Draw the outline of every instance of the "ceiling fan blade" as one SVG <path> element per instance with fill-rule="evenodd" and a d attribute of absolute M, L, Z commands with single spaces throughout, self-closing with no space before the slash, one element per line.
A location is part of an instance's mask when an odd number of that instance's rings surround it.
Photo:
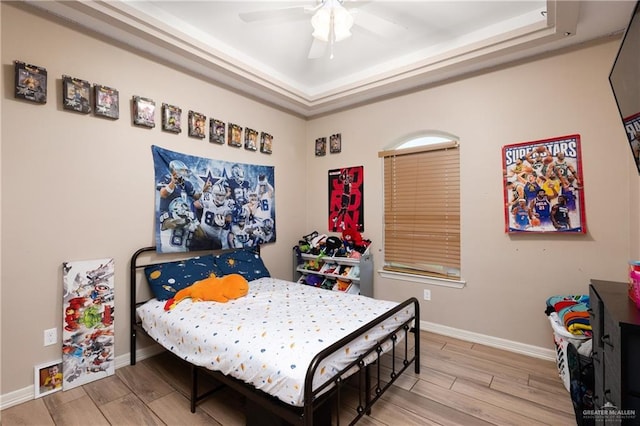
<path fill-rule="evenodd" d="M 309 51 L 308 58 L 311 59 L 315 59 L 323 57 L 325 54 L 328 43 L 317 39 L 314 37 Z"/>
<path fill-rule="evenodd" d="M 355 24 L 370 32 L 386 38 L 391 38 L 398 35 L 407 30 L 407 28 L 399 24 L 365 11 L 364 9 L 359 8 L 355 9 L 351 9 Z"/>
<path fill-rule="evenodd" d="M 241 20 L 248 23 L 260 21 L 266 21 L 304 19 L 308 18 L 307 14 L 309 13 L 306 6 L 295 6 L 295 7 L 268 9 L 240 13 L 238 14 Z"/>

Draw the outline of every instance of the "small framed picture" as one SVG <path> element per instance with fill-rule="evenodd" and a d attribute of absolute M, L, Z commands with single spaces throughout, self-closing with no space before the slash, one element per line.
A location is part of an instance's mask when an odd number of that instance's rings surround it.
<path fill-rule="evenodd" d="M 63 88 L 63 109 L 70 110 L 82 113 L 87 114 L 91 111 L 90 100 L 90 82 L 83 80 L 74 78 L 69 76 L 64 75 L 62 76 Z"/>
<path fill-rule="evenodd" d="M 243 128 L 240 126 L 235 124 L 229 123 L 228 126 L 228 145 L 236 147 L 242 147 L 242 132 Z"/>
<path fill-rule="evenodd" d="M 63 375 L 62 360 L 59 360 L 34 366 L 34 382 L 35 398 L 37 398 L 62 390 L 63 384 Z"/>
<path fill-rule="evenodd" d="M 113 119 L 119 119 L 119 92 L 115 89 L 101 85 L 94 85 L 94 100 L 95 104 L 94 113 L 95 115 Z"/>
<path fill-rule="evenodd" d="M 246 128 L 245 131 L 245 135 L 244 148 L 248 150 L 256 151 L 257 150 L 258 142 L 258 131 L 254 130 L 255 129 Z"/>
<path fill-rule="evenodd" d="M 162 129 L 169 132 L 176 133 L 181 133 L 181 115 L 182 111 L 179 107 L 163 103 L 162 106 Z"/>
<path fill-rule="evenodd" d="M 260 152 L 268 154 L 272 154 L 272 147 L 273 137 L 271 134 L 264 132 L 261 133 L 260 142 Z"/>
<path fill-rule="evenodd" d="M 151 128 L 155 128 L 155 102 L 151 99 L 138 96 L 133 96 L 133 123 L 136 125 Z"/>
<path fill-rule="evenodd" d="M 338 133 L 330 136 L 329 144 L 330 146 L 330 153 L 340 153 L 341 151 L 341 134 Z"/>
<path fill-rule="evenodd" d="M 224 144 L 225 142 L 225 123 L 219 120 L 211 118 L 210 121 L 210 129 L 209 140 L 211 143 Z"/>
<path fill-rule="evenodd" d="M 25 63 L 20 61 L 15 61 L 15 98 L 23 99 L 29 101 L 42 104 L 46 103 L 47 97 L 47 72 L 45 68 Z"/>
<path fill-rule="evenodd" d="M 318 156 L 322 156 L 326 155 L 326 137 L 320 137 L 322 138 L 317 138 L 315 142 L 315 155 Z"/>
<path fill-rule="evenodd" d="M 189 136 L 198 138 L 203 139 L 206 135 L 205 131 L 206 125 L 206 116 L 200 113 L 196 112 L 190 110 L 188 114 L 189 121 L 188 125 L 189 127 Z"/>

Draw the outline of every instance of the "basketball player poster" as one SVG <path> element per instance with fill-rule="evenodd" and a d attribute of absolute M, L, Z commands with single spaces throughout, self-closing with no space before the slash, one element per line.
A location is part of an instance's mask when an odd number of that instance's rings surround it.
<path fill-rule="evenodd" d="M 336 232 L 341 232 L 347 229 L 352 229 L 360 232 L 364 232 L 364 213 L 363 209 L 364 205 L 363 201 L 364 185 L 364 173 L 363 166 L 358 166 L 329 170 L 328 174 L 329 214 L 329 221 L 328 225 L 329 231 Z"/>
<path fill-rule="evenodd" d="M 579 134 L 504 146 L 502 150 L 505 232 L 512 233 L 541 233 L 558 232 L 579 234 L 586 232 L 580 140 Z"/>
<path fill-rule="evenodd" d="M 626 131 L 628 141 L 637 167 L 640 172 L 640 112 L 629 117 L 626 117 L 623 121 L 624 127 Z"/>

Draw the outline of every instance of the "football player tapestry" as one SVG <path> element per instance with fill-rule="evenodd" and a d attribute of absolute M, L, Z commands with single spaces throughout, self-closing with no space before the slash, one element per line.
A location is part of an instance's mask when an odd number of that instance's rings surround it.
<path fill-rule="evenodd" d="M 155 174 L 155 231 L 157 251 L 164 253 L 251 247 L 276 241 L 275 210 L 274 167 L 227 162 L 183 154 L 152 146 Z"/>
<path fill-rule="evenodd" d="M 571 233 L 586 233 L 580 141 L 580 135 L 570 135 L 562 137 L 503 146 L 503 155 L 505 231 L 511 233 L 527 232 L 532 233 L 558 232 Z"/>
<path fill-rule="evenodd" d="M 347 229 L 356 230 L 360 232 L 364 232 L 364 216 L 363 207 L 364 181 L 363 166 L 329 170 L 329 230 L 333 232 L 341 232 Z"/>
<path fill-rule="evenodd" d="M 114 332 L 114 262 L 111 258 L 94 260 L 63 262 L 63 281 L 64 285 L 63 306 L 62 354 L 63 382 L 62 386 L 65 391 L 101 378 L 113 375 L 115 371 Z"/>

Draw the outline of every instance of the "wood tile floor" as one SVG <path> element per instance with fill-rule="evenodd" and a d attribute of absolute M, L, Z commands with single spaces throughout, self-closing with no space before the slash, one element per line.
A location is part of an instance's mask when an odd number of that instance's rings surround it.
<path fill-rule="evenodd" d="M 422 371 L 418 376 L 410 368 L 376 404 L 370 417 L 363 418 L 358 425 L 519 425 L 548 425 L 559 426 L 576 424 L 569 395 L 562 385 L 554 362 L 541 360 L 435 334 L 423 332 L 421 336 Z M 164 353 L 130 366 L 119 368 L 113 376 L 64 392 L 59 392 L 3 410 L 0 414 L 0 423 L 5 426 L 24 425 L 117 425 L 244 425 L 246 420 L 243 408 L 244 402 L 242 397 L 230 390 L 222 390 L 199 404 L 194 415 L 189 410 L 188 367 L 171 355 Z M 347 423 L 341 416 L 341 425 Z"/>

